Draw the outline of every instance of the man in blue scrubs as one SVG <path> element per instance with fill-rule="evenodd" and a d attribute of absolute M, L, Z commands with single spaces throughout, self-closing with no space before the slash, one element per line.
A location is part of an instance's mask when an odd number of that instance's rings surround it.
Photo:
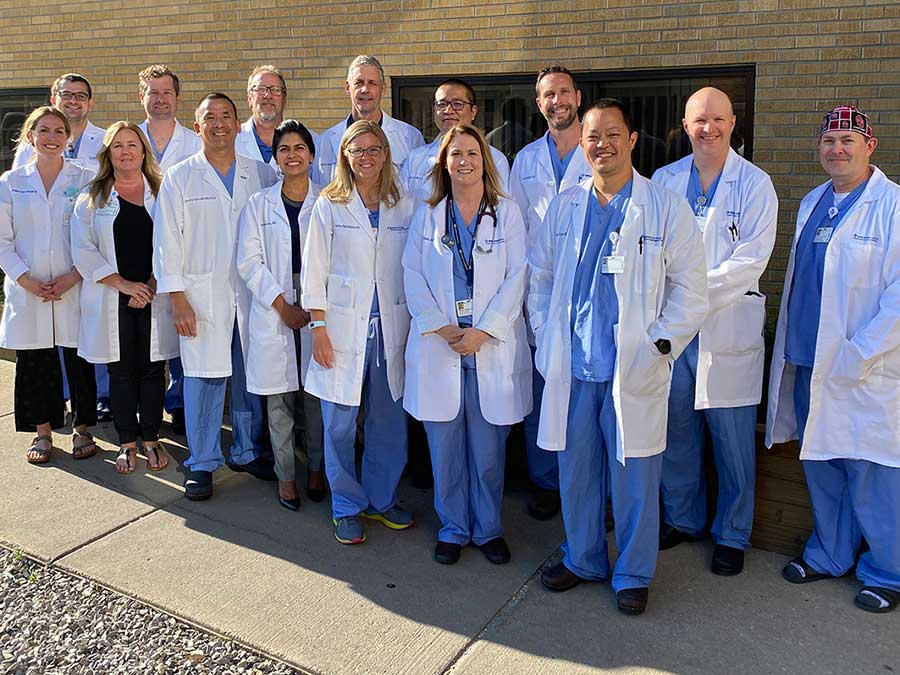
<path fill-rule="evenodd" d="M 275 129 L 282 123 L 287 94 L 286 84 L 282 75 L 274 65 L 263 65 L 255 68 L 248 79 L 247 90 L 247 101 L 252 113 L 252 117 L 242 124 L 234 145 L 237 153 L 274 166 L 272 143 Z"/>

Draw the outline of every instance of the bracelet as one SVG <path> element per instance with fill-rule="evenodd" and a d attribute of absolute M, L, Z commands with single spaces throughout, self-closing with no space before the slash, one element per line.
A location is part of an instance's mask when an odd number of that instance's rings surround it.
<path fill-rule="evenodd" d="M 323 320 L 316 321 L 311 321 L 307 324 L 310 330 L 317 328 L 324 328 L 328 324 Z"/>

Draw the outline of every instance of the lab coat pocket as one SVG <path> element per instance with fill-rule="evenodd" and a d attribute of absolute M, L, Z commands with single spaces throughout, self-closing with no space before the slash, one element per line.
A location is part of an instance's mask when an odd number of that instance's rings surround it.
<path fill-rule="evenodd" d="M 735 302 L 722 308 L 709 316 L 703 326 L 701 336 L 701 348 L 705 351 L 723 353 L 741 353 L 764 349 L 763 329 L 765 321 L 765 296 L 756 292 L 742 296 Z"/>
<path fill-rule="evenodd" d="M 356 351 L 356 336 L 358 328 L 358 322 L 352 309 L 330 305 L 326 313 L 327 332 L 334 351 L 344 353 L 352 353 Z"/>
<path fill-rule="evenodd" d="M 643 397 L 654 398 L 667 395 L 671 372 L 671 359 L 660 353 L 646 333 L 642 336 L 641 343 L 637 347 L 636 353 L 631 367 L 626 375 L 627 381 L 622 386 L 635 395 Z"/>
<path fill-rule="evenodd" d="M 329 306 L 336 307 L 351 308 L 353 305 L 353 281 L 351 278 L 335 274 L 329 274 L 327 278 L 327 284 L 326 293 Z"/>
<path fill-rule="evenodd" d="M 840 261 L 841 273 L 840 277 L 843 283 L 850 287 L 859 288 L 867 288 L 879 284 L 881 266 L 884 250 L 879 244 L 868 239 L 855 238 L 840 242 L 838 250 Z"/>
<path fill-rule="evenodd" d="M 185 274 L 185 278 L 188 283 L 185 292 L 187 299 L 194 311 L 198 321 L 208 322 L 212 322 L 213 305 L 212 272 L 202 274 Z"/>
<path fill-rule="evenodd" d="M 394 350 L 396 349 L 403 350 L 406 344 L 410 327 L 411 320 L 406 301 L 395 304 L 391 307 L 387 313 L 387 317 L 383 317 L 383 323 L 382 327 L 385 333 L 384 340 L 386 349 Z"/>

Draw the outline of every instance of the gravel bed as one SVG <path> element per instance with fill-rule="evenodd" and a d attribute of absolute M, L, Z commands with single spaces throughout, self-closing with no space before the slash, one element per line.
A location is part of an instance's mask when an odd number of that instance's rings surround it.
<path fill-rule="evenodd" d="M 202 631 L 157 610 L 103 588 L 94 583 L 32 561 L 18 553 L 0 547 L 0 674 L 5 675 L 170 675 L 190 674 L 301 675 L 299 671 L 254 653 L 231 641 Z"/>

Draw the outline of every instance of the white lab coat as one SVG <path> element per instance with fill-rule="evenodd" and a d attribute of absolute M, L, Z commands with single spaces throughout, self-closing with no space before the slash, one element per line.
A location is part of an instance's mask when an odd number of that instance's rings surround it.
<path fill-rule="evenodd" d="M 100 168 L 96 157 L 102 148 L 105 130 L 88 122 L 82 136 L 76 157 L 77 162 L 95 173 Z M 23 140 L 17 145 L 11 169 L 18 168 L 30 162 L 34 156 L 34 147 Z"/>
<path fill-rule="evenodd" d="M 4 283 L 5 302 L 0 327 L 0 347 L 12 349 L 41 349 L 55 346 L 78 347 L 80 281 L 76 283 L 59 301 L 45 303 L 41 298 L 27 291 L 15 281 L 24 273 L 43 283 L 73 270 L 70 237 L 70 222 L 78 194 L 93 178 L 94 172 L 73 160 L 65 160 L 64 166 L 47 195 L 35 163 L 31 162 L 0 176 L 0 266 L 6 275 Z"/>
<path fill-rule="evenodd" d="M 388 139 L 395 171 L 395 175 L 399 175 L 401 169 L 412 150 L 424 145 L 424 139 L 421 132 L 416 128 L 404 122 L 393 118 L 386 113 L 382 111 L 382 122 L 381 127 Z M 322 134 L 317 143 L 313 180 L 323 186 L 329 184 L 334 177 L 339 149 L 342 137 L 347 128 L 347 119 L 344 118 Z"/>
<path fill-rule="evenodd" d="M 849 210 L 829 241 L 825 259 L 820 315 L 810 391 L 809 413 L 800 456 L 804 460 L 861 459 L 892 467 L 900 467 L 900 226 L 900 187 L 876 168 L 860 198 Z M 771 366 L 766 437 L 767 447 L 799 438 L 793 399 L 795 367 L 785 361 L 784 353 L 787 324 L 787 309 L 794 273 L 796 243 L 804 226 L 823 193 L 833 187 L 830 180 L 810 192 L 800 203 L 793 246 L 786 273 Z"/>
<path fill-rule="evenodd" d="M 237 154 L 233 199 L 202 151 L 172 168 L 164 178 L 154 211 L 154 254 L 153 267 L 159 293 L 184 291 L 197 318 L 197 337 L 180 337 L 180 351 L 185 375 L 191 377 L 218 378 L 231 376 L 231 342 L 236 317 L 245 360 L 248 346 L 249 291 L 243 283 L 239 283 L 236 266 L 236 245 L 239 214 L 251 195 L 276 181 L 275 172 L 268 166 Z"/>
<path fill-rule="evenodd" d="M 82 193 L 77 202 L 72 222 L 72 256 L 76 267 L 83 278 L 81 290 L 81 312 L 77 354 L 91 363 L 107 363 L 120 361 L 119 312 L 119 291 L 106 284 L 99 283 L 101 279 L 118 272 L 114 233 L 114 222 L 120 210 L 117 191 L 113 190 L 106 206 L 96 209 L 90 206 L 87 193 Z M 156 295 L 151 303 L 150 360 L 159 361 L 177 357 L 179 352 L 178 338 L 172 321 L 170 301 L 168 295 Z M 144 207 L 151 214 L 155 200 L 145 179 Z"/>
<path fill-rule="evenodd" d="M 305 382 L 305 390 L 323 400 L 345 405 L 360 406 L 370 312 L 377 280 L 377 288 L 388 383 L 394 401 L 403 396 L 404 376 L 404 354 L 410 322 L 404 289 L 401 262 L 413 209 L 413 201 L 405 195 L 392 209 L 382 203 L 377 238 L 371 227 L 367 209 L 355 188 L 348 204 L 336 203 L 320 197 L 314 206 L 303 252 L 302 269 L 302 306 L 309 311 L 314 309 L 326 311 L 327 332 L 334 351 L 334 366 L 327 370 L 312 359 Z"/>
<path fill-rule="evenodd" d="M 709 313 L 700 331 L 695 393 L 695 409 L 721 408 L 757 405 L 761 400 L 764 360 L 765 296 L 759 292 L 759 280 L 767 265 L 775 243 L 778 206 L 778 200 L 769 175 L 730 149 L 712 202 L 707 208 L 706 226 L 702 234 L 705 249 L 708 280 Z M 690 155 L 656 171 L 652 180 L 681 196 L 686 196 L 693 159 Z"/>
<path fill-rule="evenodd" d="M 176 164 L 200 151 L 202 145 L 199 137 L 193 129 L 185 127 L 176 121 L 175 129 L 171 138 L 163 153 L 162 159 L 159 163 L 163 174 Z M 148 123 L 146 120 L 139 125 L 144 134 L 149 138 Z"/>
<path fill-rule="evenodd" d="M 532 409 L 531 361 L 522 309 L 526 282 L 525 231 L 518 205 L 508 199 L 501 199 L 497 209 L 497 230 L 489 217 L 482 218 L 476 243 L 492 253 L 482 253 L 473 247 L 474 280 L 473 299 L 473 325 L 492 336 L 476 354 L 478 387 L 482 416 L 493 425 L 510 425 L 521 421 Z M 457 325 L 453 272 L 455 252 L 440 241 L 446 231 L 446 198 L 433 208 L 423 205 L 415 211 L 403 259 L 406 295 L 413 323 L 406 350 L 406 380 L 403 407 L 417 420 L 446 422 L 457 418 L 461 400 L 461 359 L 435 331 L 446 325 Z"/>
<path fill-rule="evenodd" d="M 241 125 L 241 130 L 236 138 L 235 145 L 235 149 L 237 153 L 258 161 L 263 162 L 263 158 L 255 137 L 252 117 Z M 315 145 L 315 149 L 318 150 L 319 138 L 318 134 L 309 129 Z M 280 173 L 273 151 L 273 155 L 269 163 L 275 171 Z"/>
<path fill-rule="evenodd" d="M 624 465 L 625 459 L 659 454 L 665 448 L 669 390 L 673 362 L 697 333 L 707 313 L 707 288 L 703 244 L 687 201 L 634 172 L 631 198 L 620 232 L 618 252 L 625 257 L 625 271 L 614 278 L 619 308 L 619 322 L 614 328 L 617 350 L 612 387 L 617 423 L 617 457 Z M 535 363 L 545 382 L 537 443 L 546 450 L 564 450 L 572 375 L 571 312 L 575 273 L 580 252 L 586 213 L 591 197 L 592 180 L 561 193 L 552 203 L 529 251 L 530 285 L 527 306 L 537 343 Z M 662 356 L 653 343 L 662 337 L 671 341 L 671 354 Z"/>
<path fill-rule="evenodd" d="M 441 136 L 431 143 L 413 150 L 409 155 L 400 172 L 399 181 L 418 204 L 427 201 L 431 196 L 433 189 L 433 182 L 429 179 L 429 174 L 436 162 L 442 139 Z M 508 192 L 510 168 L 505 154 L 490 145 L 491 154 L 501 180 L 501 188 L 504 192 Z"/>
<path fill-rule="evenodd" d="M 582 182 L 593 175 L 582 148 L 578 147 L 569 162 L 558 191 L 548 144 L 549 130 L 539 139 L 530 143 L 520 150 L 514 160 L 510 175 L 509 184 L 510 195 L 519 206 L 522 212 L 526 228 L 530 232 L 533 226 L 542 222 L 550 203 L 559 193 Z"/>
<path fill-rule="evenodd" d="M 300 345 L 301 363 L 298 369 L 294 331 L 287 327 L 272 304 L 279 294 L 290 304 L 299 304 L 300 297 L 295 300 L 293 290 L 291 229 L 281 196 L 282 183 L 278 182 L 252 196 L 241 214 L 237 258 L 238 271 L 251 294 L 249 321 L 250 337 L 247 355 L 247 388 L 251 393 L 266 395 L 297 391 L 306 378 L 312 351 L 311 335 L 308 326 L 300 329 Z M 299 214 L 300 242 L 305 241 L 314 204 L 321 189 L 310 181 L 309 191 Z"/>

